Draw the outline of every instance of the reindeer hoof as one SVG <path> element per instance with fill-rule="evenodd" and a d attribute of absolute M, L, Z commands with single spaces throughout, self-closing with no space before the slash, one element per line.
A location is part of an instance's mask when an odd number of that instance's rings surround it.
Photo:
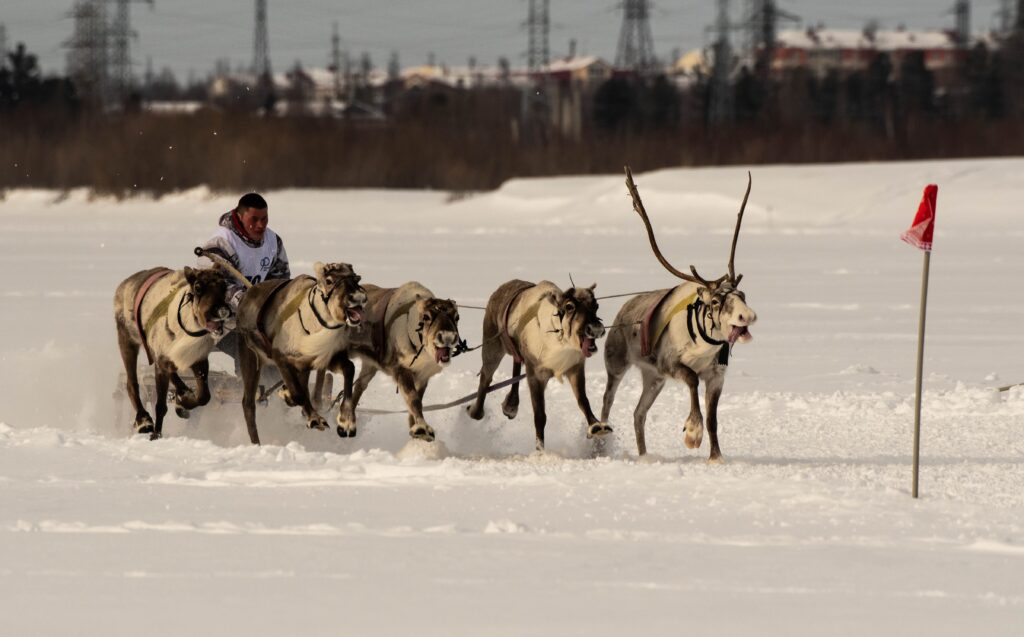
<path fill-rule="evenodd" d="M 321 431 L 328 429 L 328 424 L 326 420 L 322 417 L 318 415 L 314 415 L 307 423 L 307 428 L 311 429 L 315 429 Z"/>
<path fill-rule="evenodd" d="M 154 441 L 158 440 L 162 438 L 162 434 L 158 432 L 154 431 L 150 434 L 150 441 Z"/>
<path fill-rule="evenodd" d="M 414 425 L 410 430 L 410 436 L 415 439 L 425 440 L 423 441 L 431 442 L 435 440 L 435 433 L 433 429 L 427 425 Z"/>
<path fill-rule="evenodd" d="M 140 434 L 150 434 L 154 432 L 154 425 L 150 417 L 147 415 L 135 420 L 134 427 L 135 433 Z"/>
<path fill-rule="evenodd" d="M 703 426 L 699 423 L 692 423 L 688 421 L 685 425 L 685 429 L 684 442 L 686 447 L 690 449 L 696 449 L 701 446 L 703 437 Z"/>
<path fill-rule="evenodd" d="M 295 407 L 297 404 L 292 397 L 291 394 L 286 387 L 282 387 L 277 391 L 277 395 L 290 407 Z"/>
<path fill-rule="evenodd" d="M 506 399 L 506 401 L 502 403 L 502 411 L 505 416 L 509 419 L 515 419 L 517 415 L 519 406 L 518 402 L 510 403 Z"/>
<path fill-rule="evenodd" d="M 356 437 L 357 431 L 356 427 L 352 426 L 349 430 L 339 425 L 336 429 L 337 435 L 342 438 L 352 438 Z"/>
<path fill-rule="evenodd" d="M 612 433 L 613 429 L 605 423 L 601 422 L 597 422 L 589 425 L 587 432 L 587 438 L 602 437 L 608 434 Z"/>
<path fill-rule="evenodd" d="M 174 397 L 174 401 L 179 407 L 184 402 L 196 402 L 197 398 L 194 392 L 190 389 L 184 392 L 176 393 Z"/>
<path fill-rule="evenodd" d="M 707 462 L 709 464 L 718 465 L 725 464 L 725 461 L 721 454 L 710 456 Z"/>
<path fill-rule="evenodd" d="M 188 419 L 190 416 L 190 410 L 184 408 L 180 406 L 175 406 L 175 412 L 178 417 L 182 419 Z"/>
<path fill-rule="evenodd" d="M 483 411 L 482 407 L 479 411 L 474 410 L 473 406 L 471 405 L 466 407 L 467 415 L 472 419 L 477 420 L 481 420 L 483 417 Z"/>

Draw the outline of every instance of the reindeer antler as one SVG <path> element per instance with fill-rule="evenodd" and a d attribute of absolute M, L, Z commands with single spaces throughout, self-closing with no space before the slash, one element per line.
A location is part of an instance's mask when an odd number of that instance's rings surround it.
<path fill-rule="evenodd" d="M 639 215 L 645 225 L 652 249 L 659 262 L 671 273 L 677 277 L 690 282 L 706 285 L 709 283 L 698 275 L 694 266 L 690 266 L 691 270 L 695 276 L 691 276 L 679 270 L 670 264 L 661 252 L 657 244 L 652 226 L 633 179 L 629 166 L 625 166 L 626 184 L 629 193 L 632 199 L 634 209 Z"/>
<path fill-rule="evenodd" d="M 738 216 L 736 227 L 734 233 L 731 249 L 730 257 L 728 265 L 728 275 L 733 287 L 737 287 L 743 275 L 736 276 L 734 269 L 734 260 L 737 242 L 745 209 L 751 189 L 752 183 L 752 176 L 748 170 L 748 183 Z"/>

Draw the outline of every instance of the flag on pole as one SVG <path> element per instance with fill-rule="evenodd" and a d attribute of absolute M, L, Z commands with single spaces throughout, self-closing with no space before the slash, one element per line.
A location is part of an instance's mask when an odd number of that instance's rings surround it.
<path fill-rule="evenodd" d="M 900 236 L 902 240 L 922 250 L 931 251 L 933 242 L 933 233 L 936 211 L 936 204 L 938 187 L 934 184 L 930 184 L 925 188 L 921 202 L 911 227 Z"/>
<path fill-rule="evenodd" d="M 922 199 L 911 227 L 900 236 L 902 240 L 924 251 L 918 343 L 915 391 L 915 413 L 913 455 L 912 496 L 917 499 L 919 478 L 923 359 L 925 339 L 925 326 L 930 256 L 932 248 L 938 186 L 931 184 L 925 187 Z"/>

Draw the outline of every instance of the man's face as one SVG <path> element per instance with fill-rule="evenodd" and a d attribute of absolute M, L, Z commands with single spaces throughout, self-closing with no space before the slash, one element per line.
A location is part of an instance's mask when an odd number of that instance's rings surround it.
<path fill-rule="evenodd" d="M 239 214 L 243 229 L 248 238 L 254 241 L 262 241 L 268 224 L 268 208 L 260 209 L 250 207 L 242 209 Z"/>

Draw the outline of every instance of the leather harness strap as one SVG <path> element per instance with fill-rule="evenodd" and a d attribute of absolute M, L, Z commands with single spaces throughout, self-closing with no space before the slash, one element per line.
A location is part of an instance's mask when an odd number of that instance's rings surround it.
<path fill-rule="evenodd" d="M 257 315 L 254 332 L 256 335 L 260 345 L 267 357 L 272 357 L 272 343 L 262 327 L 265 318 L 270 306 L 270 301 L 293 279 L 279 279 L 264 299 Z M 283 319 L 279 319 L 274 335 L 279 332 Z"/>
<path fill-rule="evenodd" d="M 532 283 L 522 282 L 509 298 L 499 315 L 502 319 L 500 337 L 506 352 L 513 357 L 515 363 L 523 363 L 523 356 L 512 339 L 508 329 L 508 323 L 512 308 L 515 302 L 523 292 L 536 286 Z M 518 335 L 524 327 L 537 316 L 539 309 L 539 302 L 526 311 L 522 317 L 517 322 L 515 331 Z"/>
<path fill-rule="evenodd" d="M 641 325 L 641 354 L 646 357 L 651 354 L 666 329 L 673 318 L 689 306 L 696 298 L 696 293 L 689 295 L 675 305 L 667 312 L 662 320 L 655 323 L 654 320 L 659 310 L 673 292 L 674 288 L 668 290 L 657 302 L 653 304 L 645 315 Z"/>
<path fill-rule="evenodd" d="M 297 313 L 302 302 L 307 295 L 308 289 L 303 286 L 301 290 L 288 300 L 284 306 L 275 323 L 273 333 L 275 335 L 281 332 L 284 323 L 293 315 Z M 267 302 L 280 288 L 280 286 L 269 294 L 261 310 L 267 307 Z M 307 276 L 302 276 L 292 280 L 307 279 L 312 279 Z"/>
<path fill-rule="evenodd" d="M 371 334 L 374 350 L 383 360 L 384 352 L 384 347 L 386 342 L 387 332 L 394 319 L 390 323 L 385 323 L 388 305 L 399 288 L 391 288 L 383 291 L 380 297 L 368 308 L 367 315 L 367 320 L 373 324 L 375 328 Z"/>
<path fill-rule="evenodd" d="M 173 288 L 170 296 L 163 300 L 154 312 L 150 320 L 144 329 L 141 314 L 142 304 L 146 294 L 155 283 L 172 272 L 170 268 L 158 268 L 143 282 L 136 294 L 134 305 L 133 316 L 135 322 L 150 365 L 155 361 L 146 335 L 147 330 L 151 328 L 154 322 L 153 317 L 159 317 L 158 310 L 162 307 L 164 313 L 178 287 Z"/>

